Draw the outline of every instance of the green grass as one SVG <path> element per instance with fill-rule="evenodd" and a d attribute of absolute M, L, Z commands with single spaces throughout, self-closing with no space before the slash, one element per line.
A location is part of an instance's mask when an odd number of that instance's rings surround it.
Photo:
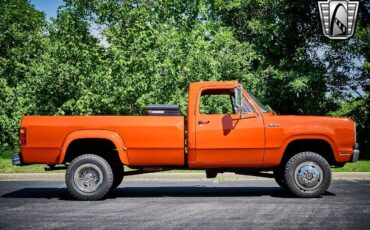
<path fill-rule="evenodd" d="M 368 160 L 361 160 L 355 163 L 349 163 L 345 164 L 345 166 L 341 168 L 336 168 L 331 171 L 336 172 L 370 172 L 370 161 Z"/>
<path fill-rule="evenodd" d="M 0 173 L 42 173 L 46 171 L 44 169 L 45 165 L 40 165 L 20 166 L 13 166 L 11 160 L 11 154 L 17 151 L 0 150 Z M 331 170 L 334 172 L 370 172 L 370 161 L 361 160 L 355 163 L 347 163 L 344 167 L 340 168 L 335 168 Z M 204 170 L 172 170 L 170 171 L 165 171 L 162 173 L 204 173 Z M 55 173 L 64 173 L 66 170 L 57 170 L 51 172 Z M 129 171 L 133 169 L 126 167 L 125 166 L 125 171 Z"/>
<path fill-rule="evenodd" d="M 21 166 L 13 166 L 11 161 L 10 159 L 6 159 L 0 158 L 0 173 L 41 173 L 46 171 L 44 169 L 45 165 L 39 165 Z M 65 172 L 61 170 L 56 170 L 58 171 L 52 171 L 55 172 Z"/>
<path fill-rule="evenodd" d="M 44 173 L 45 171 L 44 169 L 46 165 L 39 165 L 19 166 L 13 166 L 11 160 L 12 159 L 5 159 L 0 157 L 0 173 Z M 163 171 L 163 173 L 204 173 L 204 171 L 202 170 L 172 170 L 168 171 Z M 56 170 L 54 171 L 50 171 L 48 172 L 57 173 L 63 173 L 66 171 L 64 170 Z M 129 171 L 134 170 L 130 168 L 125 166 L 125 171 Z"/>

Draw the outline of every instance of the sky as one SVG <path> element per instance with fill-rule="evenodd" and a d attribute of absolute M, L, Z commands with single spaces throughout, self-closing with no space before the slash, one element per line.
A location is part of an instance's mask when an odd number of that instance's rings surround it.
<path fill-rule="evenodd" d="M 31 0 L 31 2 L 35 7 L 37 10 L 45 12 L 46 18 L 48 19 L 51 17 L 56 18 L 57 14 L 57 10 L 59 6 L 64 4 L 63 0 Z"/>

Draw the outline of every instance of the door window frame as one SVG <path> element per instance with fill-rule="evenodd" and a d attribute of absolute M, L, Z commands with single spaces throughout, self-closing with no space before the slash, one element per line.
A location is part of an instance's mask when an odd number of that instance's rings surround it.
<path fill-rule="evenodd" d="M 210 87 L 204 87 L 200 88 L 197 96 L 197 100 L 195 105 L 196 107 L 195 112 L 196 114 L 194 115 L 228 115 L 226 114 L 204 114 L 200 112 L 201 98 L 203 92 L 207 90 L 232 90 L 236 87 L 225 86 L 221 86 L 215 87 L 208 86 Z M 256 109 L 256 105 L 253 102 L 249 97 L 245 90 L 243 89 L 242 91 L 242 95 L 245 100 L 249 105 L 252 110 L 252 112 L 250 113 L 242 113 L 245 114 L 251 114 L 255 113 L 258 115 L 260 115 L 260 113 L 258 109 Z M 233 110 L 233 115 L 236 115 L 233 103 L 232 102 Z M 232 97 L 231 93 L 230 96 Z"/>

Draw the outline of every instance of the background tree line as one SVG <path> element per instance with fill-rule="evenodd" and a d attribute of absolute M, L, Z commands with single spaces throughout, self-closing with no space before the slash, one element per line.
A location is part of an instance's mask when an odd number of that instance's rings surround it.
<path fill-rule="evenodd" d="M 22 115 L 73 115 L 112 114 L 116 115 L 145 114 L 146 105 L 153 103 L 171 103 L 181 105 L 182 114 L 186 113 L 188 83 L 196 81 L 217 80 L 237 80 L 264 102 L 281 114 L 304 114 L 346 116 L 354 118 L 358 125 L 358 137 L 362 150 L 362 158 L 370 158 L 370 96 L 370 0 L 361 1 L 359 11 L 355 37 L 346 41 L 331 41 L 323 36 L 316 1 L 258 0 L 104 0 L 67 0 L 58 10 L 58 16 L 49 20 L 27 0 L 0 0 L 0 147 L 13 149 L 17 143 L 17 130 Z"/>

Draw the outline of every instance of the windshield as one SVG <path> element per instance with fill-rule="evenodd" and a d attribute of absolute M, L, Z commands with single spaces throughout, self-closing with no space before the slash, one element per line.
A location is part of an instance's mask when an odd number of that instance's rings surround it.
<path fill-rule="evenodd" d="M 272 112 L 272 110 L 268 107 L 262 104 L 252 93 L 248 92 L 247 93 L 254 101 L 259 108 L 261 112 L 265 113 L 268 112 Z"/>

